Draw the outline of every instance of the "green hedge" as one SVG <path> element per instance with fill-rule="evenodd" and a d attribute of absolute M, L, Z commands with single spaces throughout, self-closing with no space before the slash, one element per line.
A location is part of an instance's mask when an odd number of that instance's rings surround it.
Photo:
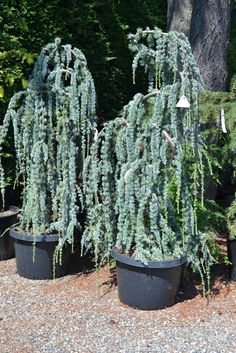
<path fill-rule="evenodd" d="M 137 27 L 158 26 L 162 28 L 166 28 L 166 20 L 167 2 L 160 0 L 133 0 L 123 1 L 105 0 L 95 1 L 73 0 L 12 0 L 1 2 L 0 7 L 0 108 L 1 119 L 4 114 L 8 102 L 13 93 L 26 86 L 28 76 L 32 69 L 33 64 L 42 47 L 49 42 L 53 41 L 56 36 L 62 37 L 62 43 L 70 43 L 83 51 L 87 58 L 89 67 L 95 80 L 98 98 L 98 111 L 101 121 L 114 118 L 117 113 L 131 98 L 135 92 L 145 90 L 143 80 L 138 83 L 138 87 L 133 87 L 131 79 L 131 56 L 127 44 L 127 33 L 135 31 Z"/>

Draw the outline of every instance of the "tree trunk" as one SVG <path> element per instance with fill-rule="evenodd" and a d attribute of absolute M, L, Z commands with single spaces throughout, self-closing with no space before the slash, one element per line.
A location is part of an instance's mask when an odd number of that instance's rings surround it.
<path fill-rule="evenodd" d="M 197 62 L 205 84 L 206 89 L 214 91 L 225 91 L 227 83 L 227 52 L 229 41 L 230 23 L 232 4 L 232 0 L 168 0 L 168 29 L 183 32 L 189 37 L 193 52 Z"/>

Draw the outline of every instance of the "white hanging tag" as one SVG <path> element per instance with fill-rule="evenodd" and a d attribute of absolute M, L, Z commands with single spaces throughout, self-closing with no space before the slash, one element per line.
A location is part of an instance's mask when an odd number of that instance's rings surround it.
<path fill-rule="evenodd" d="M 187 98 L 185 97 L 187 96 L 182 95 L 179 101 L 177 102 L 176 107 L 181 108 L 190 108 L 190 104 Z"/>
<path fill-rule="evenodd" d="M 225 122 L 225 118 L 224 109 L 221 109 L 220 119 L 221 121 L 221 126 L 223 133 L 227 133 Z"/>
<path fill-rule="evenodd" d="M 96 141 L 98 137 L 98 131 L 95 127 L 94 141 Z"/>

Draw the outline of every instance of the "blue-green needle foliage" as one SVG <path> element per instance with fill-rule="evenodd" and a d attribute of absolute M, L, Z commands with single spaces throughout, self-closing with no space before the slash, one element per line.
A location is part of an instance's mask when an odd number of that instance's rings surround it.
<path fill-rule="evenodd" d="M 95 109 L 96 99 L 94 83 L 87 66 L 86 58 L 80 50 L 69 45 L 61 45 L 60 39 L 56 39 L 55 43 L 49 44 L 41 51 L 28 84 L 27 89 L 14 95 L 10 101 L 7 112 L 0 130 L 0 144 L 1 146 L 7 134 L 10 123 L 13 123 L 16 155 L 17 180 L 23 181 L 24 185 L 23 194 L 22 219 L 21 228 L 28 233 L 35 234 L 55 233 L 59 235 L 58 250 L 61 250 L 66 241 L 73 244 L 74 228 L 79 227 L 78 216 L 83 206 L 83 199 L 79 181 L 82 171 L 84 159 L 88 153 L 89 147 L 95 128 Z M 4 171 L 0 166 L 0 179 L 2 196 L 4 200 Z"/>
<path fill-rule="evenodd" d="M 229 239 L 231 240 L 235 240 L 236 238 L 236 200 L 234 200 L 229 208 L 228 207 L 227 214 L 228 227 L 229 235 Z"/>
<path fill-rule="evenodd" d="M 166 34 L 156 28 L 152 31 L 139 29 L 136 34 L 130 36 L 130 49 L 134 52 L 133 69 L 133 78 L 138 66 L 144 67 L 149 79 L 149 93 L 145 96 L 138 93 L 123 110 L 120 117 L 105 124 L 92 145 L 92 153 L 86 160 L 84 166 L 84 186 L 88 216 L 88 225 L 83 236 L 83 244 L 86 249 L 94 248 L 96 260 L 100 262 L 107 260 L 113 244 L 126 254 L 131 255 L 144 263 L 150 260 L 165 260 L 186 255 L 188 263 L 204 277 L 204 271 L 209 271 L 209 267 L 213 260 L 209 251 L 208 238 L 198 230 L 196 208 L 198 199 L 203 199 L 204 174 L 203 169 L 206 152 L 200 133 L 198 109 L 198 94 L 204 87 L 187 38 L 183 34 L 172 32 Z M 177 108 L 176 105 L 182 95 L 185 95 L 190 103 L 190 109 Z"/>

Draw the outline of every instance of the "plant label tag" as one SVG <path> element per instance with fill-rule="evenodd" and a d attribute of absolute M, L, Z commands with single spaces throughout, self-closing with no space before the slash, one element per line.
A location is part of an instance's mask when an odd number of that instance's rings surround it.
<path fill-rule="evenodd" d="M 98 138 L 98 131 L 95 127 L 94 141 L 96 141 Z"/>
<path fill-rule="evenodd" d="M 181 108 L 190 108 L 190 104 L 187 98 L 185 97 L 187 96 L 182 95 L 179 101 L 177 102 L 176 107 Z"/>
<path fill-rule="evenodd" d="M 227 133 L 225 122 L 225 118 L 224 109 L 221 109 L 220 119 L 221 121 L 221 126 L 223 133 Z"/>

